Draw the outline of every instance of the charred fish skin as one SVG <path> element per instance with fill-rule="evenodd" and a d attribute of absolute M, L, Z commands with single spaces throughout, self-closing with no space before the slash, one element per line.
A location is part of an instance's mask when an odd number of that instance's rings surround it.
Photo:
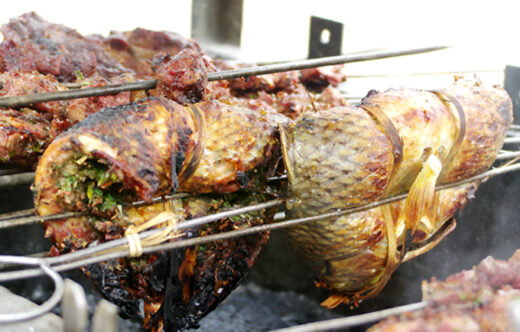
<path fill-rule="evenodd" d="M 378 288 L 384 275 L 389 276 L 402 258 L 395 252 L 405 233 L 410 230 L 413 235 L 412 245 L 418 248 L 410 255 L 412 258 L 432 248 L 437 242 L 427 244 L 457 210 L 461 209 L 472 196 L 477 184 L 434 194 L 435 183 L 452 182 L 489 169 L 502 145 L 506 130 L 512 122 L 512 102 L 504 90 L 498 87 L 488 88 L 477 81 L 458 80 L 450 87 L 439 92 L 422 91 L 413 89 L 392 89 L 384 92 L 371 92 L 358 107 L 373 115 L 380 111 L 391 121 L 391 126 L 383 126 L 383 133 L 388 135 L 389 127 L 396 130 L 402 143 L 402 161 L 386 167 L 392 158 L 381 159 L 374 169 L 385 170 L 381 178 L 384 183 L 378 191 L 372 190 L 378 186 L 362 188 L 361 196 L 369 190 L 375 193 L 364 200 L 352 201 L 344 198 L 343 191 L 348 189 L 347 187 L 358 179 L 366 179 L 366 170 L 361 168 L 346 172 L 341 168 L 336 156 L 321 154 L 319 159 L 325 170 L 312 166 L 321 142 L 314 142 L 313 149 L 306 150 L 297 146 L 303 146 L 308 136 L 302 135 L 297 130 L 309 122 L 305 122 L 308 115 L 298 118 L 294 127 L 285 127 L 286 136 L 290 139 L 282 140 L 289 175 L 289 215 L 298 217 L 333 211 L 334 209 L 348 208 L 370 202 L 389 195 L 397 194 L 412 188 L 407 200 L 347 216 L 295 226 L 287 231 L 288 239 L 299 254 L 302 255 L 316 273 L 320 282 L 318 284 L 347 299 L 360 299 L 363 293 L 370 293 L 370 289 Z M 392 146 L 363 142 L 364 149 L 352 150 L 345 143 L 347 160 L 378 160 L 374 158 L 363 157 L 371 155 L 380 155 Z M 416 223 L 409 224 L 416 205 L 410 204 L 411 199 L 417 196 L 415 190 L 421 186 L 429 186 L 431 193 L 424 207 L 424 214 L 417 218 Z M 341 139 L 352 146 L 352 142 L 363 139 L 362 131 L 367 129 L 353 122 L 351 137 Z M 308 187 L 301 186 L 297 177 L 303 175 L 309 178 L 326 176 L 326 180 L 310 181 Z M 345 184 L 346 189 L 340 187 L 337 194 L 328 183 L 336 182 Z M 316 133 L 314 137 L 322 140 L 322 146 L 331 143 L 323 138 L 328 134 Z M 332 307 L 342 302 L 339 296 L 324 304 Z M 311 116 L 326 118 L 331 110 L 325 110 Z M 391 259 L 395 261 L 395 267 L 387 268 Z M 325 127 L 314 126 L 309 128 L 323 130 L 329 129 Z M 384 117 L 375 117 L 381 123 Z M 306 172 L 300 172 L 299 169 L 306 169 Z"/>

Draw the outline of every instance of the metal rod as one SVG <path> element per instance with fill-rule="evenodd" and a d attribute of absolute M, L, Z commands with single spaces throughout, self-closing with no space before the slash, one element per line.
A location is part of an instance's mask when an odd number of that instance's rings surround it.
<path fill-rule="evenodd" d="M 121 238 L 100 244 L 96 246 L 83 249 L 60 256 L 44 258 L 42 261 L 52 266 L 54 270 L 59 272 L 72 269 L 102 261 L 124 257 L 129 255 L 128 249 L 118 250 L 92 257 L 91 255 L 124 246 L 128 243 L 126 238 Z M 223 216 L 229 217 L 240 214 L 276 206 L 284 201 L 280 199 L 270 201 L 252 206 L 227 211 L 212 215 L 199 218 L 195 218 L 179 224 L 177 229 L 183 229 L 196 226 L 202 223 L 208 223 L 223 218 Z M 27 269 L 22 271 L 12 271 L 0 273 L 0 282 L 6 281 L 23 279 L 41 275 L 42 271 L 39 269 Z M 171 242 L 177 247 L 183 247 L 199 243 L 214 241 L 211 236 L 196 238 Z M 163 229 L 155 229 L 138 234 L 141 239 L 156 234 Z M 231 232 L 224 233 L 231 237 L 236 237 L 241 235 L 235 235 L 236 230 Z M 143 248 L 143 252 L 150 252 L 149 248 Z M 77 261 L 69 262 L 69 261 L 79 258 Z"/>
<path fill-rule="evenodd" d="M 365 74 L 349 75 L 348 77 L 349 79 L 360 78 L 371 78 L 394 77 L 401 77 L 406 76 L 410 77 L 417 76 L 425 76 L 448 75 L 455 75 L 468 74 L 491 73 L 504 73 L 504 69 L 486 69 L 484 70 L 474 70 L 452 71 L 426 72 L 411 72 L 407 73 L 405 72 L 398 73 L 378 74 Z"/>
<path fill-rule="evenodd" d="M 88 97 L 110 95 L 126 91 L 136 91 L 141 90 L 154 89 L 157 84 L 157 80 L 150 80 L 148 81 L 142 81 L 118 84 L 106 85 L 101 87 L 97 87 L 81 89 L 76 89 L 52 92 L 4 97 L 0 98 L 0 107 L 16 107 L 25 106 L 36 103 Z"/>
<path fill-rule="evenodd" d="M 268 208 L 276 206 L 283 203 L 286 200 L 280 199 L 276 199 L 267 202 L 227 211 L 188 220 L 178 224 L 177 229 L 180 230 L 199 226 L 200 225 L 207 224 L 221 219 Z M 79 250 L 69 254 L 53 257 L 46 258 L 45 262 L 49 264 L 55 264 L 72 260 L 78 258 L 92 255 L 122 246 L 126 245 L 129 242 L 124 238 L 114 240 L 100 244 L 96 246 Z M 139 233 L 139 238 L 143 239 L 161 232 L 163 228 L 155 229 Z"/>
<path fill-rule="evenodd" d="M 29 320 L 40 316 L 52 310 L 59 302 L 63 296 L 64 288 L 63 280 L 59 274 L 54 270 L 52 269 L 40 259 L 27 257 L 9 256 L 0 256 L 0 263 L 6 263 L 20 265 L 37 265 L 41 268 L 37 269 L 40 273 L 40 275 L 44 274 L 50 277 L 54 284 L 54 291 L 50 298 L 40 305 L 28 311 L 13 313 L 0 313 L 0 323 L 11 323 Z"/>
<path fill-rule="evenodd" d="M 433 47 L 429 47 L 405 50 L 398 51 L 378 52 L 374 52 L 356 55 L 343 55 L 296 61 L 255 67 L 246 68 L 216 73 L 210 73 L 212 80 L 221 80 L 258 75 L 297 70 L 347 63 L 366 61 L 394 57 L 431 52 L 448 48 L 448 46 L 435 46 Z M 209 75 L 207 80 L 210 80 Z"/>
<path fill-rule="evenodd" d="M 81 216 L 87 214 L 80 212 L 66 212 L 64 213 L 46 216 L 37 216 L 33 215 L 28 217 L 14 218 L 9 219 L 0 221 L 0 229 L 31 224 L 39 222 L 56 220 L 69 218 Z"/>
<path fill-rule="evenodd" d="M 520 156 L 520 151 L 506 151 L 508 152 L 503 151 L 502 152 L 498 154 L 496 160 L 502 160 L 511 159 Z"/>
<path fill-rule="evenodd" d="M 34 215 L 34 209 L 28 209 L 15 212 L 0 214 L 0 230 L 2 229 L 19 226 L 41 222 L 50 221 L 60 219 L 76 217 L 84 215 L 86 213 L 74 212 L 70 212 L 54 215 L 40 216 Z M 187 193 L 177 193 L 154 198 L 150 201 L 138 201 L 128 204 L 128 206 L 139 206 L 152 204 L 162 202 L 169 200 L 178 199 L 193 196 L 197 196 Z M 277 181 L 288 178 L 284 175 L 267 179 L 270 181 Z"/>
<path fill-rule="evenodd" d="M 0 215 L 0 229 L 3 229 L 18 226 L 41 222 L 70 218 L 82 216 L 87 214 L 83 212 L 67 212 L 55 215 L 39 216 L 31 214 L 28 215 L 23 212 L 28 211 L 26 210 L 18 212 L 25 217 L 12 217 L 9 215 L 17 213 L 17 212 L 5 214 Z M 159 197 L 153 198 L 150 202 L 144 201 L 138 201 L 128 204 L 128 206 L 139 206 L 161 202 L 169 200 L 182 198 L 190 196 L 188 193 L 177 193 L 175 194 L 167 195 Z"/>
<path fill-rule="evenodd" d="M 34 180 L 34 172 L 28 172 L 24 173 L 20 173 L 1 176 L 0 177 L 0 187 L 11 186 L 22 185 L 32 183 Z"/>
<path fill-rule="evenodd" d="M 310 332 L 327 331 L 348 328 L 379 321 L 385 318 L 411 311 L 415 311 L 423 309 L 427 306 L 427 302 L 423 301 L 406 305 L 390 308 L 369 313 L 340 318 L 310 323 L 286 328 L 274 330 L 271 332 Z"/>
<path fill-rule="evenodd" d="M 22 173 L 27 171 L 27 169 L 21 168 L 11 168 L 7 169 L 0 169 L 0 176 L 4 175 L 8 175 L 13 174 Z"/>
<path fill-rule="evenodd" d="M 74 212 L 68 212 L 62 214 L 43 216 L 32 216 L 16 218 L 16 217 L 9 218 L 4 215 L 0 215 L 0 230 L 7 228 L 24 225 L 40 222 L 56 220 L 80 216 L 86 213 Z M 150 202 L 141 201 L 135 202 L 129 205 L 137 206 L 160 202 L 173 199 L 181 198 L 190 196 L 186 193 L 179 193 L 155 198 Z M 502 152 L 497 156 L 497 160 L 502 160 L 517 157 L 520 153 L 518 152 Z M 494 175 L 485 175 L 490 174 L 496 170 L 490 170 L 480 175 L 486 177 Z M 284 178 L 284 176 L 274 178 L 274 180 L 279 180 Z M 516 163 L 507 167 L 515 167 Z M 460 184 L 458 181 L 455 185 Z M 440 189 L 443 186 L 439 186 Z"/>
<path fill-rule="evenodd" d="M 14 211 L 16 212 L 11 212 L 0 214 L 0 222 L 4 220 L 8 220 L 10 219 L 24 217 L 28 216 L 32 216 L 34 213 L 34 209 L 23 209 L 25 210 Z"/>
<path fill-rule="evenodd" d="M 435 46 L 429 47 L 397 51 L 377 52 L 355 55 L 344 55 L 297 61 L 261 66 L 242 68 L 236 70 L 208 73 L 208 81 L 224 80 L 243 77 L 304 69 L 347 63 L 367 61 L 386 58 L 431 52 L 448 48 L 447 46 Z M 147 81 L 142 81 L 118 84 L 108 85 L 100 87 L 77 89 L 36 94 L 4 97 L 0 98 L 0 107 L 19 107 L 37 103 L 69 99 L 97 96 L 116 94 L 121 92 L 153 89 L 157 86 L 158 80 L 149 80 Z"/>

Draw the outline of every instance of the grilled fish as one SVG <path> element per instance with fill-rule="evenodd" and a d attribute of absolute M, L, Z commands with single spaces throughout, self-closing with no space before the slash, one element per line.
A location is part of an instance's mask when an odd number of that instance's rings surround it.
<path fill-rule="evenodd" d="M 163 204 L 137 208 L 121 208 L 137 200 L 149 201 L 154 198 L 177 191 L 209 195 L 198 198 L 175 201 L 173 211 L 178 221 L 257 202 L 277 194 L 266 189 L 266 178 L 274 172 L 281 155 L 278 128 L 287 119 L 277 114 L 267 114 L 224 104 L 215 101 L 183 106 L 165 98 L 151 97 L 131 104 L 101 110 L 75 126 L 55 139 L 43 154 L 37 169 L 33 187 L 37 214 L 46 215 L 67 211 L 88 211 L 92 216 L 45 222 L 46 234 L 54 244 L 53 254 L 63 253 L 124 236 L 129 228 L 141 225 L 165 209 Z M 254 262 L 261 247 L 267 239 L 267 233 L 170 252 L 164 252 L 89 266 L 83 269 L 94 281 L 101 293 L 121 306 L 127 317 L 140 313 L 140 304 L 144 304 L 145 327 L 152 330 L 173 330 L 196 326 L 199 319 L 213 309 L 240 281 Z M 185 231 L 187 237 L 214 233 L 269 222 L 274 214 L 274 209 L 239 217 L 222 220 L 212 225 Z"/>
<path fill-rule="evenodd" d="M 475 189 L 476 183 L 435 194 L 436 183 L 446 183 L 468 178 L 484 171 L 490 167 L 502 145 L 505 133 L 512 121 L 511 100 L 504 90 L 497 87 L 487 88 L 477 81 L 458 79 L 452 86 L 440 91 L 425 91 L 409 89 L 395 89 L 382 92 L 370 92 L 359 105 L 334 108 L 325 111 L 303 114 L 295 123 L 284 128 L 282 137 L 285 163 L 289 178 L 289 214 L 293 217 L 310 216 L 369 203 L 385 197 L 409 191 L 408 198 L 403 201 L 347 216 L 299 225 L 287 231 L 289 239 L 298 252 L 308 261 L 318 275 L 319 285 L 331 289 L 334 294 L 323 304 L 330 307 L 377 294 L 404 256 L 398 250 L 403 250 L 406 233 L 412 233 L 412 245 L 430 249 L 432 237 L 458 209 L 462 208 Z"/>

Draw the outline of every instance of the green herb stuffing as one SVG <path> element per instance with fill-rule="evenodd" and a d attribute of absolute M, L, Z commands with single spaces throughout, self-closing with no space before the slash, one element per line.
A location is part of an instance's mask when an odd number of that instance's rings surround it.
<path fill-rule="evenodd" d="M 76 81 L 79 82 L 84 80 L 85 78 L 82 72 L 79 69 L 74 72 L 74 73 L 76 77 Z"/>
<path fill-rule="evenodd" d="M 72 203 L 78 200 L 83 201 L 89 208 L 102 213 L 113 212 L 117 206 L 124 202 L 123 198 L 129 194 L 123 187 L 121 182 L 115 173 L 111 171 L 107 165 L 101 163 L 94 159 L 83 156 L 75 156 L 68 165 L 64 167 L 58 182 L 58 187 L 65 192 L 64 198 Z M 68 199 L 67 194 L 72 194 Z"/>

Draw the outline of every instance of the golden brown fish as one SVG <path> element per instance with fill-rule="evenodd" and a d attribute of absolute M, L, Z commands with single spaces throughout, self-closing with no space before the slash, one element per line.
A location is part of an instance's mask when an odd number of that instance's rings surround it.
<path fill-rule="evenodd" d="M 382 92 L 370 92 L 358 106 L 339 107 L 319 112 L 303 114 L 295 123 L 284 128 L 282 137 L 285 163 L 289 177 L 289 214 L 293 217 L 310 216 L 369 203 L 381 198 L 411 190 L 406 200 L 355 214 L 296 226 L 287 232 L 292 245 L 310 264 L 317 274 L 321 286 L 331 289 L 334 295 L 323 304 L 331 307 L 378 293 L 403 257 L 398 250 L 404 242 L 407 230 L 413 235 L 413 246 L 424 248 L 408 255 L 408 259 L 430 248 L 436 243 L 432 237 L 456 211 L 462 207 L 475 189 L 476 184 L 463 186 L 435 194 L 435 184 L 452 182 L 481 173 L 490 167 L 502 145 L 505 133 L 512 121 L 511 101 L 504 89 L 483 87 L 480 82 L 459 79 L 447 89 L 435 92 L 409 89 L 395 89 Z"/>

